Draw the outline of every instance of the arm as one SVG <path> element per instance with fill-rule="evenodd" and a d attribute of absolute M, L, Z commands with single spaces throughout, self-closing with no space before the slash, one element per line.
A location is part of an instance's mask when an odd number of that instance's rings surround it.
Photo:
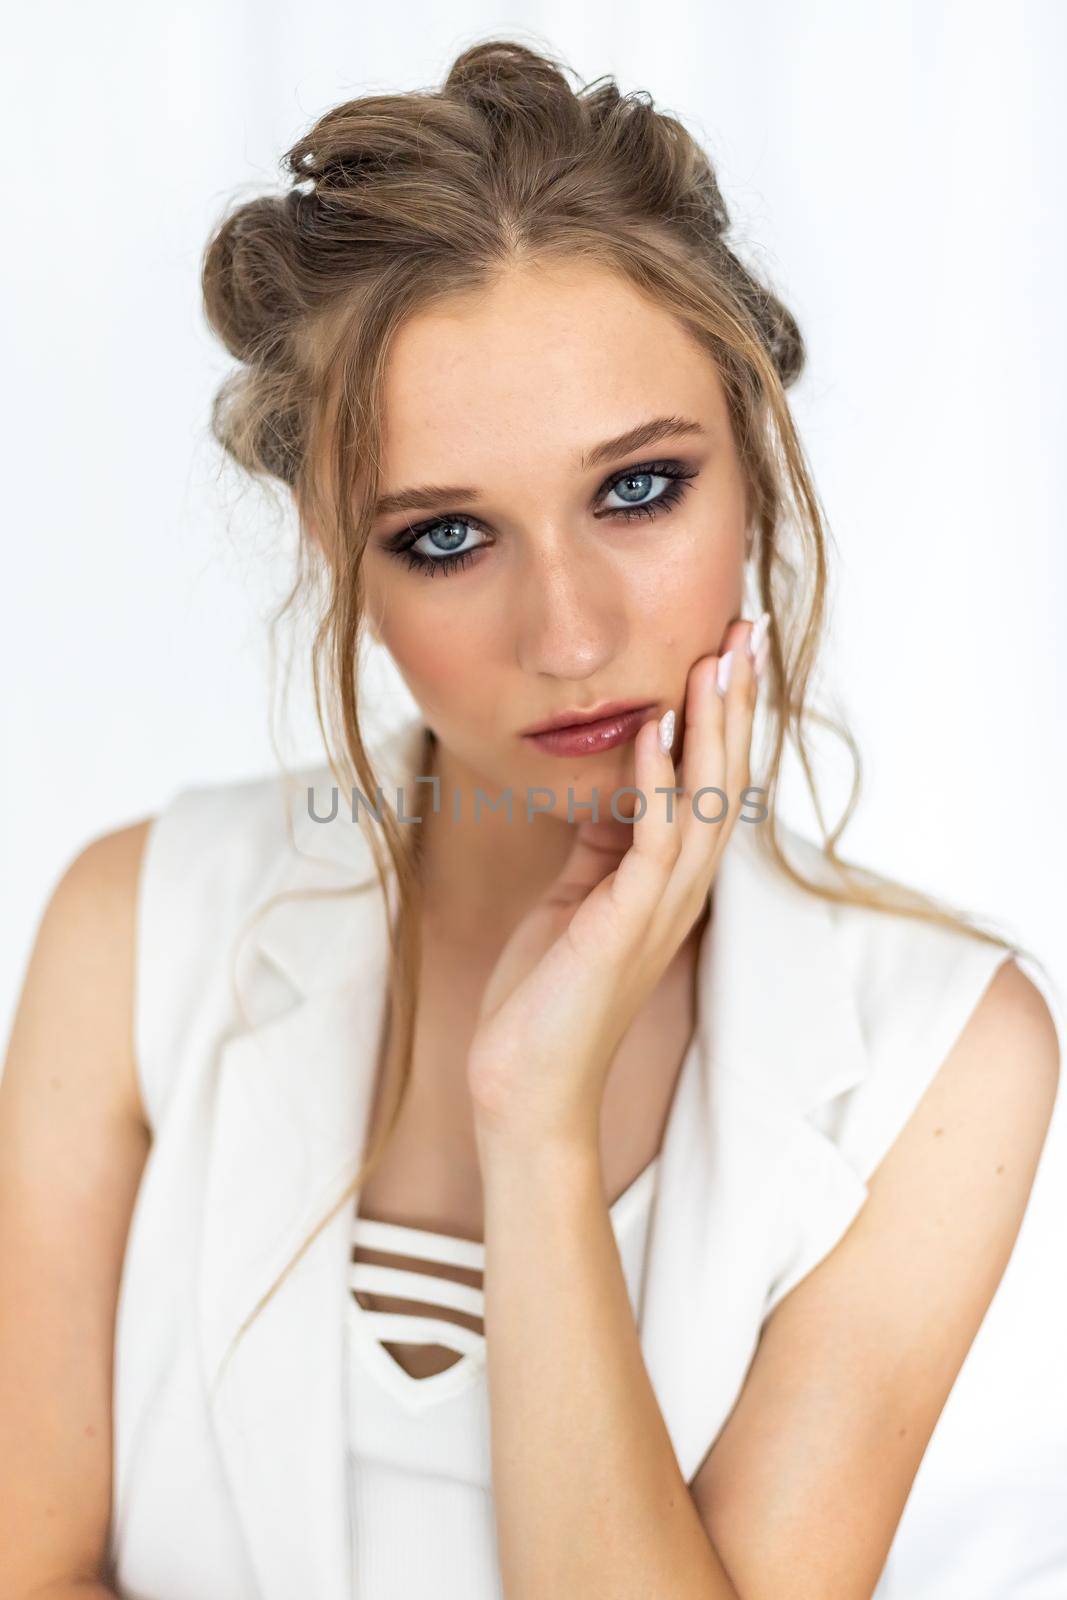
<path fill-rule="evenodd" d="M 582 1596 L 584 1600 L 738 1600 L 684 1482 L 645 1368 L 594 1150 L 524 1153 L 500 1147 L 486 1150 L 483 1162 L 486 1255 L 483 1279 L 494 1486 L 500 1559 L 506 1600 L 539 1600 L 546 1595 Z"/>
<path fill-rule="evenodd" d="M 147 822 L 95 840 L 68 867 L 45 908 L 29 962 L 0 1086 L 0 1599 L 107 1600 L 104 1568 L 111 1492 L 111 1390 L 114 1317 L 128 1225 L 150 1140 L 140 1109 L 131 1034 L 136 889 Z"/>
<path fill-rule="evenodd" d="M 558 1593 L 613 1600 L 660 1595 L 692 1600 L 870 1600 L 929 1438 L 1010 1256 L 1026 1205 L 1057 1090 L 1059 1051 L 1054 1027 L 1042 996 L 1011 961 L 1000 969 L 922 1102 L 871 1180 L 869 1200 L 843 1240 L 783 1301 L 768 1321 L 739 1401 L 689 1489 L 681 1478 L 643 1363 L 594 1152 L 485 1147 L 487 1352 L 500 1555 L 508 1600 Z"/>
<path fill-rule="evenodd" d="M 783 1299 L 767 1322 L 738 1404 L 693 1482 L 696 1503 L 745 1600 L 788 1594 L 791 1600 L 870 1600 L 930 1437 L 1007 1265 L 1023 1218 L 1059 1084 L 1059 1045 L 1044 997 L 1012 960 L 997 973 L 911 1118 L 870 1179 L 868 1200 L 837 1247 Z"/>
<path fill-rule="evenodd" d="M 498 1544 L 507 1600 L 541 1600 L 544 1595 L 582 1596 L 582 1600 L 737 1600 L 737 1593 L 699 1519 L 647 1376 L 602 1183 L 598 1143 L 604 1087 L 618 1043 L 707 905 L 711 882 L 749 776 L 748 751 L 756 692 L 756 664 L 741 648 L 752 636 L 743 620 L 727 633 L 737 661 L 725 696 L 718 688 L 718 657 L 701 657 L 687 676 L 682 771 L 672 761 L 676 713 L 642 727 L 634 740 L 634 786 L 644 796 L 693 793 L 707 785 L 729 796 L 729 825 L 707 826 L 690 810 L 647 803 L 628 823 L 603 820 L 580 825 L 562 871 L 511 935 L 485 987 L 468 1061 L 485 1210 L 484 1304 Z"/>

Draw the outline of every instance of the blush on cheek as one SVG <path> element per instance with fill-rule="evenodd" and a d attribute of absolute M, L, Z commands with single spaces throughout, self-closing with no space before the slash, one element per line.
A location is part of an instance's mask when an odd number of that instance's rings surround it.
<path fill-rule="evenodd" d="M 383 642 L 410 692 L 423 711 L 437 723 L 448 725 L 456 719 L 464 720 L 464 708 L 469 708 L 475 721 L 479 720 L 473 710 L 487 689 L 484 654 L 475 630 L 450 630 L 446 627 L 398 623 L 394 612 L 392 626 L 383 631 Z"/>

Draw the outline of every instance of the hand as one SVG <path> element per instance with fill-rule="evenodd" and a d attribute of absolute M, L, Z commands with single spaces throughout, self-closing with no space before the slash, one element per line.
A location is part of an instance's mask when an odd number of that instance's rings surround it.
<path fill-rule="evenodd" d="M 600 1110 L 612 1058 L 633 1020 L 655 988 L 702 911 L 749 781 L 751 734 L 758 682 L 747 644 L 753 625 L 741 620 L 729 628 L 723 644 L 733 651 L 731 678 L 724 697 L 717 690 L 718 656 L 701 656 L 689 670 L 684 711 L 682 766 L 677 779 L 671 754 L 658 749 L 658 717 L 641 726 L 635 740 L 635 786 L 645 798 L 645 814 L 632 823 L 608 817 L 578 824 L 573 848 L 561 872 L 510 936 L 486 984 L 468 1057 L 468 1081 L 480 1146 L 485 1139 L 528 1147 L 549 1144 L 598 1146 Z M 722 821 L 704 821 L 724 810 L 722 796 L 704 794 L 694 815 L 692 795 L 706 786 L 721 789 L 727 796 Z M 668 822 L 667 796 L 655 790 L 681 784 Z"/>

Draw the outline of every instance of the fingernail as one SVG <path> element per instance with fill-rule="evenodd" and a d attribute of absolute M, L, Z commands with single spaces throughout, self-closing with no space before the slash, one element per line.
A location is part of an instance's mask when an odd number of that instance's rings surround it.
<path fill-rule="evenodd" d="M 733 653 L 732 649 L 720 657 L 717 674 L 717 687 L 720 695 L 724 695 L 729 683 L 732 669 Z"/>
<path fill-rule="evenodd" d="M 754 659 L 765 638 L 770 618 L 769 612 L 764 611 L 754 625 L 749 635 L 747 645 L 749 656 Z"/>
<path fill-rule="evenodd" d="M 669 753 L 673 744 L 675 729 L 675 712 L 673 709 L 666 711 L 659 721 L 658 728 L 658 737 L 660 751 L 665 754 Z"/>
<path fill-rule="evenodd" d="M 758 650 L 754 664 L 754 670 L 757 680 L 761 679 L 763 675 L 769 655 L 769 640 L 764 639 Z"/>

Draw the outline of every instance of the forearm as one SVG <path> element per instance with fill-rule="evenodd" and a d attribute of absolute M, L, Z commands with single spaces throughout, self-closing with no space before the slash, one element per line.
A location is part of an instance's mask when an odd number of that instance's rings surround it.
<path fill-rule="evenodd" d="M 584 1600 L 644 1600 L 650 1595 L 670 1595 L 673 1600 L 738 1600 L 682 1478 L 644 1363 L 595 1153 L 525 1152 L 489 1148 L 482 1155 L 486 1247 L 484 1285 L 494 1491 L 500 1560 L 507 1600 L 542 1600 L 545 1594 L 582 1595 Z"/>

